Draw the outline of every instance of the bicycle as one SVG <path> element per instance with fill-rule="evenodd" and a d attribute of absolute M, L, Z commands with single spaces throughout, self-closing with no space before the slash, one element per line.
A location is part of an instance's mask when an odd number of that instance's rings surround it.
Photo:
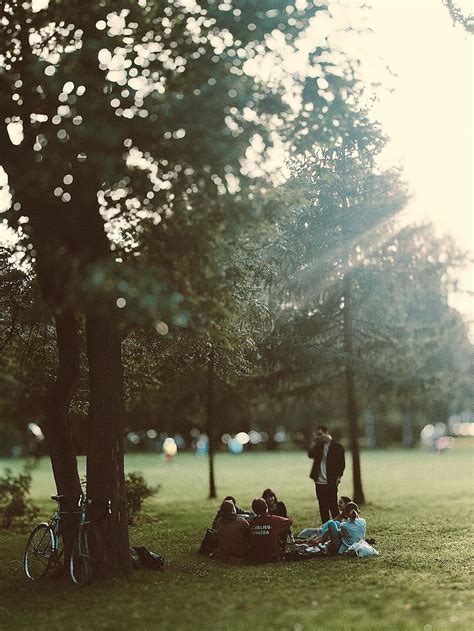
<path fill-rule="evenodd" d="M 58 507 L 49 522 L 41 523 L 34 528 L 29 537 L 25 549 L 23 562 L 24 572 L 28 579 L 33 580 L 39 579 L 45 576 L 49 570 L 57 566 L 59 563 L 64 550 L 61 544 L 61 529 L 62 515 L 71 514 L 71 512 L 61 511 L 60 506 L 61 501 L 65 500 L 67 496 L 61 495 L 54 495 L 50 498 L 58 503 Z"/>
<path fill-rule="evenodd" d="M 97 522 L 92 522 L 86 518 L 86 503 L 90 505 L 90 501 L 86 501 L 84 496 L 81 502 L 81 514 L 76 537 L 70 559 L 70 575 L 73 582 L 79 586 L 85 586 L 90 582 L 96 572 L 100 559 L 101 549 L 99 532 L 95 526 Z M 111 503 L 109 499 L 106 504 L 108 516 L 112 514 Z"/>

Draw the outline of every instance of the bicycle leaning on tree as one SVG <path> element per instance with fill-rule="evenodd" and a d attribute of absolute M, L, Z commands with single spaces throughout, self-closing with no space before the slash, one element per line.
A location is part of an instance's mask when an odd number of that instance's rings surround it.
<path fill-rule="evenodd" d="M 56 511 L 48 522 L 38 524 L 31 533 L 27 542 L 24 555 L 24 573 L 31 580 L 37 580 L 43 578 L 48 572 L 57 568 L 64 553 L 62 542 L 65 516 L 78 515 L 78 523 L 69 561 L 69 571 L 71 579 L 77 586 L 83 586 L 90 582 L 96 570 L 101 552 L 98 529 L 87 518 L 87 513 L 86 509 L 90 503 L 82 493 L 77 511 L 61 511 L 61 502 L 67 499 L 65 495 L 54 495 L 50 498 L 58 504 Z M 111 504 L 110 500 L 106 503 L 107 507 L 106 516 L 111 514 Z"/>

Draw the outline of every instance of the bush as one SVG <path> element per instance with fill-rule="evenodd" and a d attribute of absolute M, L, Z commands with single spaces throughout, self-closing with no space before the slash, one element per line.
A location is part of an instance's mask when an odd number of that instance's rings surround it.
<path fill-rule="evenodd" d="M 142 474 L 138 472 L 131 472 L 125 476 L 127 504 L 128 502 L 129 520 L 129 524 L 135 523 L 137 517 L 141 514 L 144 501 L 158 492 L 159 486 L 155 487 L 152 487 L 147 484 Z"/>
<path fill-rule="evenodd" d="M 22 473 L 16 475 L 8 468 L 4 470 L 4 474 L 0 479 L 0 527 L 7 529 L 12 528 L 22 528 L 30 525 L 38 516 L 39 510 L 33 503 L 29 496 L 32 478 L 31 473 L 31 467 L 25 466 Z"/>

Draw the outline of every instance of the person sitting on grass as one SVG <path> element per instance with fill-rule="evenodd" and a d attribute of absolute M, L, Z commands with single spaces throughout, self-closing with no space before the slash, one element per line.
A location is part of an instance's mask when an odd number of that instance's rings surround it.
<path fill-rule="evenodd" d="M 327 521 L 319 528 L 307 528 L 298 534 L 298 538 L 304 539 L 308 545 L 316 545 L 320 543 L 326 543 L 329 539 L 329 531 L 328 527 L 329 521 Z M 334 519 L 335 522 L 340 523 L 344 518 L 344 508 L 347 503 L 352 502 L 352 499 L 346 496 L 341 496 L 338 501 L 339 514 Z"/>
<path fill-rule="evenodd" d="M 338 501 L 339 514 L 335 517 L 333 521 L 340 527 L 341 522 L 345 519 L 344 516 L 344 510 L 346 505 L 352 502 L 352 499 L 346 496 L 341 496 Z M 319 538 L 315 537 L 314 539 L 324 543 L 329 540 L 329 520 L 321 526 Z"/>
<path fill-rule="evenodd" d="M 236 514 L 241 515 L 248 515 L 248 511 L 247 511 L 241 507 L 236 504 L 236 499 L 232 496 L 226 496 L 223 501 L 223 502 L 227 501 L 231 501 L 234 505 Z M 222 503 L 221 506 L 218 510 L 213 520 L 212 527 L 214 529 L 216 529 L 217 522 L 218 520 L 222 515 L 221 511 L 222 507 Z"/>
<path fill-rule="evenodd" d="M 274 492 L 270 489 L 265 489 L 262 494 L 262 498 L 266 501 L 268 508 L 268 514 L 283 517 L 288 517 L 287 510 L 285 505 L 282 501 L 278 501 Z M 287 538 L 291 543 L 293 540 L 293 536 L 290 529 L 287 533 L 283 533 L 281 536 L 282 545 L 285 545 Z"/>
<path fill-rule="evenodd" d="M 276 496 L 274 492 L 270 489 L 265 489 L 262 494 L 262 497 L 266 502 L 268 506 L 268 511 L 269 515 L 274 515 L 282 517 L 288 517 L 286 506 L 282 501 L 278 501 Z"/>
<path fill-rule="evenodd" d="M 216 526 L 217 534 L 217 549 L 214 555 L 224 559 L 242 559 L 248 553 L 248 542 L 249 524 L 245 518 L 237 514 L 235 504 L 230 500 L 224 500 L 220 510 L 221 516 L 218 518 Z"/>
<path fill-rule="evenodd" d="M 250 520 L 249 545 L 249 560 L 262 563 L 276 561 L 281 559 L 284 553 L 284 542 L 293 522 L 291 518 L 282 517 L 275 515 L 270 515 L 268 511 L 268 506 L 266 502 L 263 498 L 258 498 L 253 500 L 252 505 L 252 509 L 256 516 Z"/>
<path fill-rule="evenodd" d="M 344 519 L 341 523 L 331 520 L 328 523 L 329 539 L 331 543 L 330 548 L 332 553 L 343 555 L 350 546 L 365 539 L 366 533 L 366 520 L 360 517 L 358 505 L 353 502 L 348 502 L 344 509 Z"/>

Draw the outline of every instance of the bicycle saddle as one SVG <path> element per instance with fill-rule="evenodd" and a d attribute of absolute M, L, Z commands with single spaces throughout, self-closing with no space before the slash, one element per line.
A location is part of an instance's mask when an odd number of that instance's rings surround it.
<path fill-rule="evenodd" d="M 65 495 L 53 495 L 52 494 L 51 499 L 58 502 L 67 498 L 66 497 Z"/>

